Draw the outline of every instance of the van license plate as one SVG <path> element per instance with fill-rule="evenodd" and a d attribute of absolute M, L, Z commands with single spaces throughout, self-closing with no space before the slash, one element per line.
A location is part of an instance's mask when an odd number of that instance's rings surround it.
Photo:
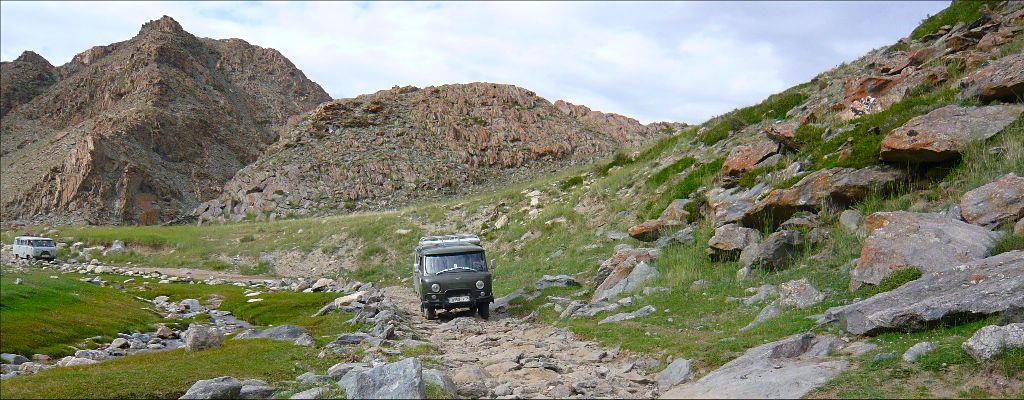
<path fill-rule="evenodd" d="M 453 297 L 449 298 L 449 303 L 463 303 L 471 301 L 469 296 L 456 296 L 458 297 Z"/>

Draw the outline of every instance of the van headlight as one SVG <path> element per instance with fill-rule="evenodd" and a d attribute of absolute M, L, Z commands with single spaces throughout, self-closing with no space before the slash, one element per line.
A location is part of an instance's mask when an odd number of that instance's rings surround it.
<path fill-rule="evenodd" d="M 431 287 L 431 291 L 436 292 L 440 292 L 441 288 L 440 288 L 439 284 L 432 284 Z"/>
<path fill-rule="evenodd" d="M 484 283 L 482 280 L 478 280 L 475 284 L 476 288 L 481 290 L 484 289 L 485 284 Z"/>

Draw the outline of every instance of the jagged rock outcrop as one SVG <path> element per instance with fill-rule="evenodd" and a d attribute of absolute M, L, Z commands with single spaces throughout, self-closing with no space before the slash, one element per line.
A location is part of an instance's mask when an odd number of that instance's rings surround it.
<path fill-rule="evenodd" d="M 43 57 L 33 51 L 25 51 L 18 58 L 11 62 L 0 62 L 0 107 L 0 118 L 12 109 L 31 100 L 57 81 L 58 75 L 56 69 Z"/>
<path fill-rule="evenodd" d="M 920 163 L 945 161 L 957 157 L 972 142 L 990 138 L 1021 117 L 1024 106 L 1018 105 L 996 105 L 977 107 L 964 107 L 957 105 L 949 105 L 912 119 L 900 127 L 887 134 L 881 144 L 881 158 L 887 161 Z"/>
<path fill-rule="evenodd" d="M 558 108 L 529 90 L 509 85 L 486 83 L 470 83 L 421 88 L 400 87 L 324 104 L 306 115 L 256 162 L 242 170 L 225 187 L 223 195 L 195 209 L 201 221 L 239 220 L 248 216 L 259 219 L 298 215 L 320 215 L 356 210 L 392 208 L 415 200 L 466 193 L 485 184 L 496 184 L 528 176 L 546 168 L 555 168 L 589 160 L 617 149 L 654 137 L 657 131 L 624 117 L 597 113 L 564 103 Z"/>
<path fill-rule="evenodd" d="M 55 70 L 59 78 L 22 105 L 13 100 L 2 121 L 2 196 L 2 216 L 5 221 L 46 221 L 62 223 L 156 223 L 170 221 L 186 214 L 201 202 L 217 196 L 224 182 L 259 155 L 262 148 L 274 140 L 290 116 L 309 110 L 330 97 L 276 50 L 257 47 L 238 39 L 218 40 L 194 37 L 168 16 L 145 24 L 136 36 L 126 41 L 91 48 Z M 3 94 L 25 92 L 26 85 L 15 84 L 9 89 L 5 71 Z"/>
<path fill-rule="evenodd" d="M 964 98 L 977 96 L 983 101 L 999 100 L 1006 102 L 1020 102 L 1024 97 L 1024 53 L 1016 52 L 992 62 L 987 66 L 978 69 L 960 80 L 961 92 L 959 97 Z"/>

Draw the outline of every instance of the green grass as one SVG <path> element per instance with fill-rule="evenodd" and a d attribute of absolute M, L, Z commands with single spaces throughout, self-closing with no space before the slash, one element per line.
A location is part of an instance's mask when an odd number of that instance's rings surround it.
<path fill-rule="evenodd" d="M 790 110 L 807 100 L 808 96 L 800 91 L 809 85 L 805 83 L 768 97 L 767 99 L 756 105 L 735 110 L 717 117 L 704 124 L 706 130 L 698 137 L 699 141 L 707 145 L 712 145 L 726 138 L 731 131 L 737 131 L 747 126 L 767 120 L 782 120 Z"/>
<path fill-rule="evenodd" d="M 649 218 L 655 218 L 675 199 L 687 198 L 702 186 L 709 184 L 714 177 L 718 176 L 724 163 L 724 158 L 717 158 L 719 159 L 701 165 L 696 168 L 680 181 L 674 184 L 655 199 L 648 202 L 644 209 L 643 215 Z"/>
<path fill-rule="evenodd" d="M 937 32 L 942 26 L 947 25 L 953 26 L 960 22 L 970 24 L 982 16 L 981 10 L 986 6 L 994 9 L 1001 1 L 955 0 L 946 8 L 934 15 L 927 18 L 921 22 L 921 24 L 912 31 L 910 37 L 913 39 L 919 39 L 927 35 Z"/>
<path fill-rule="evenodd" d="M 658 187 L 675 175 L 689 168 L 698 161 L 692 157 L 684 157 L 659 170 L 650 176 L 645 182 L 648 187 Z"/>
<path fill-rule="evenodd" d="M 28 356 L 37 353 L 56 357 L 74 353 L 72 347 L 88 337 L 112 335 L 116 333 L 151 329 L 153 323 L 160 319 L 155 313 L 144 309 L 149 305 L 136 299 L 130 294 L 108 287 L 101 287 L 80 281 L 67 275 L 61 275 L 59 279 L 52 279 L 43 273 L 5 273 L 0 279 L 0 352 L 21 354 Z M 19 286 L 12 283 L 16 276 L 23 280 Z"/>
<path fill-rule="evenodd" d="M 302 365 L 324 370 L 335 360 L 317 358 L 317 350 L 271 339 L 249 339 L 245 340 L 226 340 L 221 348 L 188 353 L 182 349 L 135 355 L 88 366 L 50 369 L 37 374 L 0 381 L 0 390 L 5 398 L 176 398 L 183 394 L 195 381 L 223 376 L 232 376 L 240 379 L 261 379 L 272 383 L 289 380 L 306 371 L 296 365 Z"/>

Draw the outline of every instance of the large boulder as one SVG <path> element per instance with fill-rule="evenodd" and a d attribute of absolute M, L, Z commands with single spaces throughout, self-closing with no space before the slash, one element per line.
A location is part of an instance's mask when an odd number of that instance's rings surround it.
<path fill-rule="evenodd" d="M 240 393 L 242 386 L 242 382 L 233 377 L 226 376 L 205 380 L 200 380 L 194 383 L 180 399 L 224 399 L 239 398 Z"/>
<path fill-rule="evenodd" d="M 737 175 L 750 170 L 756 165 L 766 158 L 778 151 L 779 146 L 776 142 L 769 140 L 761 140 L 753 143 L 736 146 L 731 151 L 723 164 L 722 171 L 728 175 Z"/>
<path fill-rule="evenodd" d="M 693 374 L 691 360 L 680 358 L 671 363 L 664 369 L 655 377 L 660 389 L 665 390 L 688 380 Z"/>
<path fill-rule="evenodd" d="M 864 244 L 856 266 L 851 272 L 851 290 L 855 290 L 864 284 L 878 284 L 895 270 L 910 267 L 920 268 L 924 273 L 932 273 L 953 268 L 964 263 L 984 258 L 1000 236 L 998 232 L 964 222 L 947 215 L 935 213 L 918 213 L 898 211 L 874 213 L 865 220 L 865 224 L 871 232 Z"/>
<path fill-rule="evenodd" d="M 901 126 L 888 133 L 881 143 L 881 156 L 885 161 L 922 163 L 946 161 L 958 157 L 969 143 L 991 137 L 1020 117 L 1024 107 L 1020 105 L 996 105 L 977 107 L 964 107 L 954 104 L 937 109 L 924 115 L 913 118 Z"/>
<path fill-rule="evenodd" d="M 379 365 L 359 373 L 344 386 L 348 398 L 369 399 L 422 399 L 426 396 L 421 364 L 418 358 L 407 358 L 397 362 Z"/>
<path fill-rule="evenodd" d="M 198 324 L 190 324 L 189 329 L 184 333 L 185 351 L 197 351 L 219 347 L 223 344 L 224 334 L 217 329 L 206 325 Z"/>
<path fill-rule="evenodd" d="M 743 268 L 748 268 L 756 266 L 771 270 L 775 270 L 785 268 L 793 260 L 804 243 L 803 238 L 799 231 L 787 230 L 782 230 L 773 233 L 755 246 L 749 246 L 743 249 L 740 256 L 740 263 Z"/>
<path fill-rule="evenodd" d="M 959 83 L 961 88 L 960 98 L 978 97 L 983 101 L 999 100 L 1006 102 L 1020 102 L 1024 95 L 1024 53 L 1016 52 L 992 62 L 987 66 L 980 68 L 961 79 Z"/>
<path fill-rule="evenodd" d="M 730 257 L 735 256 L 749 246 L 754 245 L 761 240 L 761 234 L 759 231 L 741 226 L 737 224 L 728 224 L 716 228 L 713 236 L 709 239 L 707 252 L 711 255 L 722 257 Z"/>
<path fill-rule="evenodd" d="M 842 341 L 830 335 L 816 335 L 807 333 L 796 335 L 749 349 L 742 355 L 696 381 L 676 386 L 664 394 L 662 398 L 676 399 L 697 398 L 801 398 L 815 388 L 826 383 L 849 367 L 849 361 L 829 357 L 829 352 L 842 346 Z"/>
<path fill-rule="evenodd" d="M 780 307 L 787 308 L 806 308 L 818 304 L 825 298 L 825 294 L 821 292 L 811 285 L 805 277 L 801 279 L 790 281 L 783 283 L 778 286 L 778 291 L 781 297 L 776 301 Z"/>
<path fill-rule="evenodd" d="M 306 346 L 313 346 L 315 343 L 312 336 L 303 328 L 292 325 L 281 325 L 262 330 L 248 329 L 236 335 L 233 339 L 241 339 L 264 338 L 292 342 L 297 345 Z"/>
<path fill-rule="evenodd" d="M 845 168 L 834 168 L 816 171 L 803 178 L 790 188 L 773 190 L 747 210 L 743 218 L 744 225 L 760 227 L 768 224 L 773 226 L 786 220 L 800 210 L 817 211 L 827 205 L 846 206 L 860 201 L 873 193 L 882 194 L 892 189 L 898 181 L 907 176 L 905 171 L 885 166 L 873 166 L 859 169 Z"/>
<path fill-rule="evenodd" d="M 927 274 L 894 290 L 878 294 L 867 299 L 845 306 L 836 307 L 827 311 L 822 321 L 837 321 L 845 331 L 855 334 L 871 334 L 888 330 L 908 331 L 922 328 L 944 318 L 962 315 L 985 315 L 999 313 L 1014 307 L 1024 307 L 1024 250 L 1005 253 Z"/>
<path fill-rule="evenodd" d="M 1024 323 L 1012 323 L 1004 326 L 994 325 L 986 326 L 980 329 L 969 339 L 962 344 L 962 348 L 979 362 L 988 360 L 1002 353 L 1006 350 L 1024 348 Z"/>
<path fill-rule="evenodd" d="M 1008 220 L 1014 220 L 1024 217 L 1024 178 L 1013 173 L 1009 173 L 992 182 L 967 192 L 960 198 L 961 217 L 969 223 L 986 226 L 994 226 Z"/>

